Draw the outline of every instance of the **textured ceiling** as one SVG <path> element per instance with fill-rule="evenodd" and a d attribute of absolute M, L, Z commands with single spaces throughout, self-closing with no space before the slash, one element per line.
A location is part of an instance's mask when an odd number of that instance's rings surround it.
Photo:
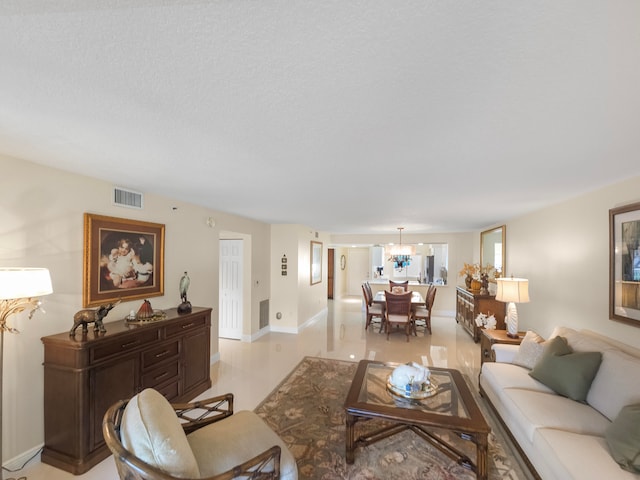
<path fill-rule="evenodd" d="M 151 0 L 1 0 L 0 11 L 0 153 L 110 181 L 119 186 L 163 195 L 271 223 L 298 223 L 332 233 L 393 233 L 402 225 L 406 233 L 469 231 L 484 227 L 640 173 L 640 27 L 640 3 L 636 0 L 451 1 L 439 0 L 231 0 L 227 1 Z"/>

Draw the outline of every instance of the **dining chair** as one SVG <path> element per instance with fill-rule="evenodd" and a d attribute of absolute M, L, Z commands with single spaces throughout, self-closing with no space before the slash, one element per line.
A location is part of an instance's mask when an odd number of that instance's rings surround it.
<path fill-rule="evenodd" d="M 365 303 L 366 311 L 366 319 L 365 330 L 367 330 L 369 326 L 372 322 L 375 317 L 379 318 L 380 326 L 380 331 L 382 331 L 382 327 L 384 322 L 384 310 L 383 305 L 373 302 L 373 297 L 371 293 L 370 285 L 366 282 L 362 284 L 362 289 Z"/>
<path fill-rule="evenodd" d="M 370 283 L 367 281 L 366 280 L 363 284 L 365 287 L 367 291 L 368 296 L 370 301 L 370 305 L 373 301 L 373 297 L 374 297 Z"/>
<path fill-rule="evenodd" d="M 399 282 L 389 280 L 389 290 L 393 292 L 394 291 L 394 287 L 399 287 L 403 288 L 405 292 L 408 291 L 408 280 Z"/>
<path fill-rule="evenodd" d="M 431 320 L 431 313 L 437 289 L 435 285 L 431 285 L 427 291 L 424 306 L 415 306 L 413 310 L 413 333 L 417 335 L 416 327 L 424 327 L 426 332 L 432 333 Z"/>
<path fill-rule="evenodd" d="M 412 321 L 412 308 L 411 303 L 413 292 L 410 291 L 405 293 L 395 294 L 386 290 L 385 295 L 385 320 L 387 340 L 394 324 L 396 327 L 403 326 L 407 337 L 407 343 L 409 340 L 409 336 L 413 330 Z"/>

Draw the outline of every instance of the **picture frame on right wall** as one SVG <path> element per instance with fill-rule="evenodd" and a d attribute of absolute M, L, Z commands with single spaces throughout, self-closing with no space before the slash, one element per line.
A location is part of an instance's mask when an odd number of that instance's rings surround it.
<path fill-rule="evenodd" d="M 610 255 L 610 274 L 609 313 L 610 319 L 619 320 L 640 327 L 640 202 L 615 208 L 609 210 Z"/>

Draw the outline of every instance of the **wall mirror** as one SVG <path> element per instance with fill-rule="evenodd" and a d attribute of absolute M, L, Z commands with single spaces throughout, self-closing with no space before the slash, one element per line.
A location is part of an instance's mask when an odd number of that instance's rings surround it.
<path fill-rule="evenodd" d="M 501 276 L 505 275 L 506 230 L 506 226 L 503 225 L 492 229 L 481 232 L 480 260 L 481 266 L 492 265 Z"/>

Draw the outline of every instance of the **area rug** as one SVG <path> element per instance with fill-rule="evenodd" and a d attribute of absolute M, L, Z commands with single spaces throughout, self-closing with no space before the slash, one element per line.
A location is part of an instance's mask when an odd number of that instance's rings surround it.
<path fill-rule="evenodd" d="M 354 480 L 409 480 L 416 479 L 441 480 L 476 479 L 475 474 L 455 462 L 412 432 L 405 431 L 366 447 L 358 447 L 355 452 L 355 463 L 349 466 L 345 460 L 345 419 L 344 402 L 358 363 L 312 357 L 305 357 L 281 383 L 255 410 L 289 447 L 297 462 L 300 479 L 319 480 L 349 479 Z M 530 477 L 521 466 L 513 449 L 492 416 L 486 410 L 481 401 L 479 403 L 492 430 L 489 439 L 489 479 L 494 479 L 525 480 Z M 475 446 L 442 429 L 437 433 L 467 453 L 471 458 L 475 460 Z M 358 436 L 362 430 L 362 425 L 373 430 L 382 424 L 378 419 L 358 423 Z"/>

